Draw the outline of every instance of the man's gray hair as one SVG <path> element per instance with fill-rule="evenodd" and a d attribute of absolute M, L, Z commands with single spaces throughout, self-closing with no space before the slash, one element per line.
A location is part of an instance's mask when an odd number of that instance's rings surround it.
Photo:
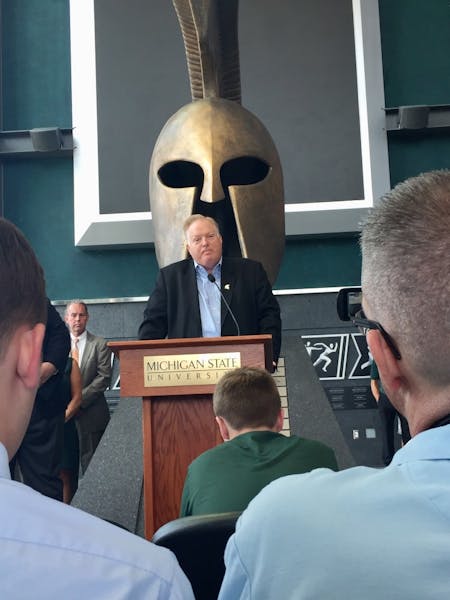
<path fill-rule="evenodd" d="M 218 234 L 220 235 L 220 229 L 218 224 L 216 220 L 211 217 L 200 214 L 191 214 L 185 221 L 183 225 L 183 233 L 187 242 L 187 231 L 191 225 L 195 222 L 199 220 L 205 220 L 212 224 L 215 228 Z"/>
<path fill-rule="evenodd" d="M 68 313 L 70 306 L 74 304 L 78 304 L 82 305 L 87 315 L 89 314 L 88 311 L 88 307 L 86 303 L 83 300 L 79 299 L 74 299 L 72 300 L 71 300 L 66 303 L 65 314 L 68 315 Z"/>
<path fill-rule="evenodd" d="M 415 373 L 437 386 L 450 384 L 450 171 L 442 170 L 422 174 L 401 183 L 383 197 L 370 213 L 363 228 L 360 241 L 362 252 L 362 282 L 363 294 L 370 308 L 372 318 L 379 321 L 396 342 L 403 357 L 408 360 Z"/>

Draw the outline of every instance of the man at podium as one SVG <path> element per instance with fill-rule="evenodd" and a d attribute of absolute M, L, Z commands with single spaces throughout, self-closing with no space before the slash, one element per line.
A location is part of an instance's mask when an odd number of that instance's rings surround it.
<path fill-rule="evenodd" d="M 186 220 L 183 227 L 187 249 L 191 257 L 162 268 L 159 272 L 155 288 L 148 300 L 138 335 L 141 339 L 185 338 L 267 334 L 272 334 L 274 366 L 278 360 L 281 343 L 281 324 L 279 304 L 274 296 L 266 273 L 261 263 L 247 258 L 222 256 L 222 239 L 217 222 L 210 217 L 194 214 Z"/>

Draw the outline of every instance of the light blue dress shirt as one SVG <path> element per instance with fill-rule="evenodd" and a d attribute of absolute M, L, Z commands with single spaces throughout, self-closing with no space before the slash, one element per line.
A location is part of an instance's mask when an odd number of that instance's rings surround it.
<path fill-rule="evenodd" d="M 218 600 L 252 599 L 256 600 L 355 599 L 362 600 L 449 599 L 450 595 L 450 424 L 420 433 L 396 453 L 391 464 L 383 469 L 357 467 L 335 473 L 327 469 L 318 469 L 308 474 L 284 477 L 268 485 L 251 503 L 238 522 L 236 532 L 229 540 L 225 553 L 226 573 Z"/>
<path fill-rule="evenodd" d="M 171 552 L 86 513 L 44 496 L 24 485 L 10 480 L 7 453 L 4 446 L 0 443 L 0 598 L 7 600 L 21 599 L 46 600 L 52 599 L 77 600 L 153 599 L 194 600 L 191 586 Z"/>
<path fill-rule="evenodd" d="M 221 297 L 220 293 L 221 279 L 221 261 L 216 265 L 212 272 L 215 278 L 215 283 L 208 280 L 208 273 L 205 268 L 194 261 L 199 301 L 203 337 L 220 337 L 221 333 Z"/>

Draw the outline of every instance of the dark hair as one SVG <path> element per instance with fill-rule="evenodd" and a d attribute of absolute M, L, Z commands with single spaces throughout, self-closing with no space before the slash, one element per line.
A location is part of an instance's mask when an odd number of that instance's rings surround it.
<path fill-rule="evenodd" d="M 38 323 L 46 323 L 47 315 L 47 301 L 43 271 L 29 243 L 15 225 L 3 218 L 0 218 L 0 353 L 1 356 L 10 339 L 19 326 L 24 325 L 32 327 Z"/>
<path fill-rule="evenodd" d="M 220 379 L 216 386 L 213 397 L 213 407 L 215 415 L 223 417 L 232 428 L 238 431 L 244 428 L 259 427 L 265 427 L 272 428 L 276 423 L 281 407 L 280 397 L 273 377 L 265 370 L 252 367 L 241 367 L 228 372 Z"/>

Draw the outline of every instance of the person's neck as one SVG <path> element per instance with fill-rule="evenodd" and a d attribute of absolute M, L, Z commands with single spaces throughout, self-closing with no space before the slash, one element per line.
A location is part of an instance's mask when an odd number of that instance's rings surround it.
<path fill-rule="evenodd" d="M 229 438 L 230 440 L 235 438 L 246 433 L 264 431 L 269 431 L 277 433 L 278 432 L 276 428 L 271 428 L 267 426 L 263 426 L 259 427 L 253 427 L 243 428 L 239 430 L 229 430 Z"/>
<path fill-rule="evenodd" d="M 78 334 L 71 332 L 71 336 L 78 339 L 86 335 L 87 334 L 87 330 L 85 329 L 83 332 Z"/>
<path fill-rule="evenodd" d="M 422 396 L 415 404 L 415 406 L 408 406 L 406 412 L 406 416 L 412 437 L 423 431 L 446 424 L 450 419 L 450 390 L 446 389 L 441 391 L 434 390 Z"/>
<path fill-rule="evenodd" d="M 445 416 L 446 417 L 441 418 L 434 422 L 435 423 L 431 425 L 430 429 L 433 428 L 444 426 L 450 424 L 450 413 Z"/>
<path fill-rule="evenodd" d="M 222 258 L 222 256 L 218 261 L 211 266 L 210 264 L 206 264 L 196 263 L 200 266 L 207 271 L 208 274 L 213 272 L 220 263 L 221 265 Z"/>

